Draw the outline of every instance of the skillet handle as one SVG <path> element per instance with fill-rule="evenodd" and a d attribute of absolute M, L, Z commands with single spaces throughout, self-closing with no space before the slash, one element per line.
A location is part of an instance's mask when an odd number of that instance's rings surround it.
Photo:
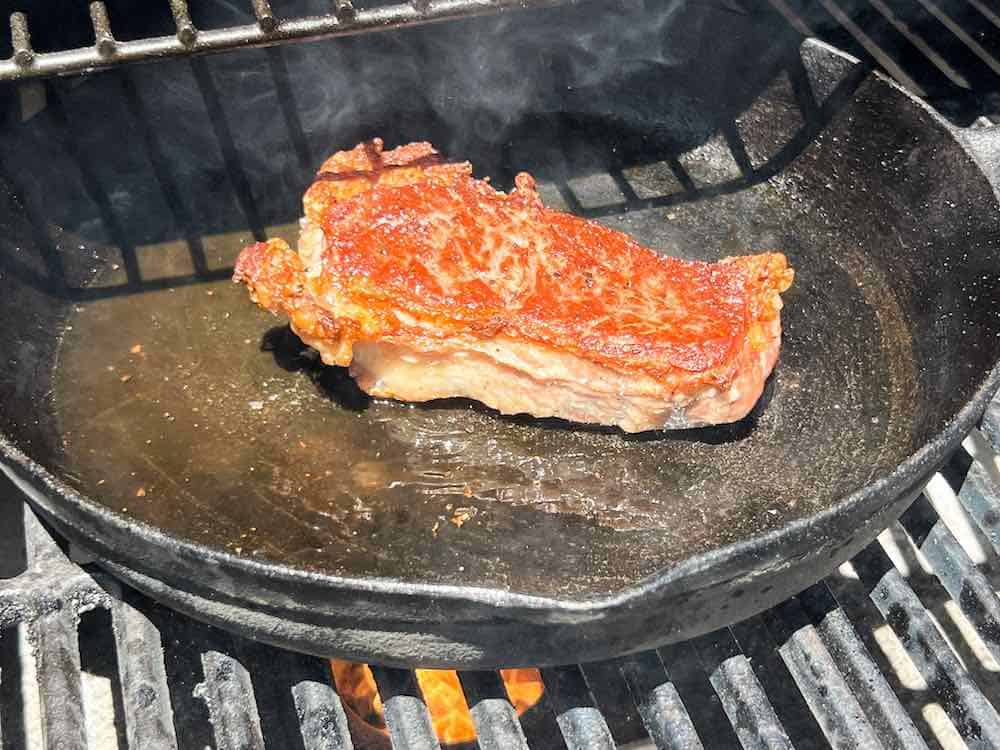
<path fill-rule="evenodd" d="M 1000 197 L 1000 125 L 990 125 L 982 127 L 955 128 L 956 137 L 977 162 L 996 192 Z"/>

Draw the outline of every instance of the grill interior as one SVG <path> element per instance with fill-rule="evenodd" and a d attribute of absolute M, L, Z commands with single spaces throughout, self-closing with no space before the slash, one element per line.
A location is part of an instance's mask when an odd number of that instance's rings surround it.
<path fill-rule="evenodd" d="M 761 616 L 691 641 L 611 662 L 543 669 L 546 697 L 518 722 L 496 673 L 461 673 L 462 686 L 476 724 L 479 748 L 656 746 L 665 747 L 918 747 L 1000 746 L 1000 612 L 996 591 L 1000 578 L 1000 401 L 995 401 L 982 424 L 900 521 L 837 573 Z M 0 747 L 90 747 L 342 748 L 387 747 L 390 741 L 362 725 L 341 705 L 325 662 L 240 639 L 190 620 L 120 586 L 49 534 L 5 481 L 0 493 Z M 771 0 L 771 5 L 800 33 L 816 32 L 887 71 L 961 125 L 1000 122 L 1000 10 L 993 0 L 946 2 L 893 0 L 794 2 Z M 375 669 L 393 748 L 438 747 L 415 678 L 408 670 Z M 218 27 L 220 41 L 253 23 L 260 40 L 275 33 L 264 1 L 234 10 L 233 25 Z M 98 54 L 105 63 L 126 60 L 122 44 L 102 38 L 101 11 L 92 7 Z M 325 22 L 345 31 L 369 17 L 340 3 Z M 193 50 L 180 22 L 170 42 L 182 55 Z M 30 65 L 0 63 L 0 78 L 22 76 Z M 110 19 L 118 37 L 144 39 L 140 31 L 119 32 L 113 2 Z M 44 75 L 44 56 L 35 54 L 33 71 Z M 272 71 L 280 85 L 281 59 L 272 57 Z"/>

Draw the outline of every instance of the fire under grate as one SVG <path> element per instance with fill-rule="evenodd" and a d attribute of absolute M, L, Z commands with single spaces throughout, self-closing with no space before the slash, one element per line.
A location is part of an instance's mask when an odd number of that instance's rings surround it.
<path fill-rule="evenodd" d="M 834 575 L 760 616 L 694 640 L 608 662 L 543 669 L 544 699 L 519 719 L 496 672 L 464 672 L 459 675 L 482 750 L 532 747 L 603 748 L 791 747 L 886 748 L 1000 746 L 1000 600 L 995 593 L 1000 579 L 1000 400 L 899 522 Z M 0 747 L 119 748 L 440 748 L 413 671 L 374 668 L 388 734 L 375 731 L 341 703 L 326 661 L 239 639 L 170 611 L 112 581 L 85 560 L 77 563 L 6 485 L 2 501 L 4 532 L 0 597 Z"/>

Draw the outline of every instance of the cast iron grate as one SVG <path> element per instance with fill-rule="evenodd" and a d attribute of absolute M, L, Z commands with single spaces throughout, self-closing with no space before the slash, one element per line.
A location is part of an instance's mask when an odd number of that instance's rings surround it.
<path fill-rule="evenodd" d="M 546 699 L 519 720 L 495 672 L 469 672 L 459 675 L 484 750 L 529 747 L 606 748 L 788 747 L 891 748 L 1000 746 L 1000 717 L 994 707 L 1000 697 L 1000 458 L 1000 403 L 997 399 L 976 431 L 902 518 L 839 572 L 762 615 L 694 640 L 612 661 L 542 670 Z M 75 562 L 8 486 L 4 486 L 0 592 L 0 747 L 121 748 L 294 748 L 438 748 L 417 681 L 409 670 L 375 668 L 390 738 L 367 729 L 341 704 L 325 661 L 238 639 L 169 611 L 110 580 L 85 561 Z"/>

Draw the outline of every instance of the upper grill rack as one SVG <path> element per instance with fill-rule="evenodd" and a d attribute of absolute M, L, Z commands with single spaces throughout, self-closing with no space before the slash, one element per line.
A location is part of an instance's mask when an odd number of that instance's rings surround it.
<path fill-rule="evenodd" d="M 995 401 L 983 422 L 902 519 L 837 573 L 758 617 L 693 640 L 609 662 L 543 669 L 544 701 L 518 720 L 496 672 L 462 672 L 460 678 L 483 750 L 560 747 L 753 748 L 821 747 L 853 748 L 1000 747 L 997 670 L 1000 663 L 1000 600 L 995 592 L 1000 575 L 1000 476 L 996 469 L 1000 401 Z M 390 736 L 379 734 L 343 707 L 324 661 L 238 639 L 164 609 L 90 568 L 73 563 L 32 515 L 5 482 L 0 511 L 0 747 L 105 748 L 147 747 L 429 749 L 440 747 L 412 671 L 374 668 Z M 91 685 L 97 676 L 110 684 L 102 726 Z"/>
<path fill-rule="evenodd" d="M 1000 123 L 1000 12 L 994 0 L 824 0 L 815 4 L 801 0 L 769 0 L 767 5 L 801 35 L 822 38 L 888 73 L 907 89 L 931 102 L 941 113 L 962 125 L 970 125 L 978 116 Z M 236 48 L 269 46 L 289 41 L 360 34 L 366 32 L 426 24 L 519 9 L 539 8 L 571 3 L 576 0 L 413 0 L 357 9 L 350 0 L 329 0 L 330 13 L 283 17 L 273 10 L 269 0 L 236 0 L 244 5 L 247 23 L 202 30 L 193 22 L 187 0 L 167 0 L 175 33 L 124 41 L 115 38 L 113 20 L 103 0 L 96 0 L 88 5 L 93 44 L 71 49 L 41 52 L 32 48 L 29 19 L 22 11 L 10 16 L 11 57 L 0 61 L 0 82 L 88 72 L 124 63 L 223 51 Z M 741 0 L 720 0 L 742 13 L 765 11 L 748 4 L 749 10 L 739 7 Z"/>
<path fill-rule="evenodd" d="M 285 41 L 314 39 L 358 34 L 371 31 L 413 26 L 476 16 L 512 9 L 537 8 L 560 4 L 567 0 L 415 0 L 365 9 L 356 9 L 350 0 L 331 0 L 331 13 L 304 17 L 282 18 L 275 14 L 268 0 L 245 0 L 252 8 L 256 22 L 217 29 L 198 29 L 192 20 L 186 0 L 169 0 L 175 34 L 127 41 L 116 40 L 106 4 L 100 0 L 89 3 L 89 13 L 95 41 L 92 46 L 49 52 L 36 52 L 32 46 L 28 15 L 22 12 L 14 12 L 10 18 L 12 57 L 0 62 L 0 80 L 17 80 L 89 72 L 125 63 L 222 51 L 235 48 L 270 46 Z"/>

